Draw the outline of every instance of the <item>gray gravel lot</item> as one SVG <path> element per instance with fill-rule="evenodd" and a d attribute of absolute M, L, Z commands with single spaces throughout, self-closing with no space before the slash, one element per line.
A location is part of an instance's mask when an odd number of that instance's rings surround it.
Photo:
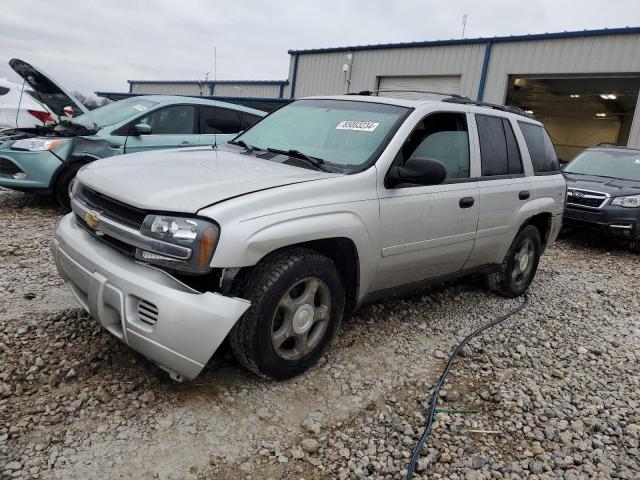
<path fill-rule="evenodd" d="M 486 293 L 478 281 L 472 279 L 397 300 L 366 306 L 344 323 L 336 345 L 319 365 L 302 377 L 281 384 L 260 380 L 243 371 L 225 349 L 215 355 L 206 371 L 191 384 L 176 384 L 158 379 L 136 355 L 102 331 L 75 304 L 54 271 L 47 243 L 61 211 L 25 194 L 0 191 L 0 478 L 165 478 L 169 479 L 226 478 L 402 478 L 411 450 L 421 432 L 432 387 L 451 349 L 467 332 L 517 304 Z M 418 465 L 419 477 L 464 479 L 509 478 L 525 479 L 640 478 L 640 353 L 640 296 L 637 292 L 640 255 L 624 249 L 609 249 L 576 235 L 562 238 L 546 253 L 530 293 L 530 306 L 505 324 L 473 341 L 455 365 L 445 391 L 433 434 Z"/>

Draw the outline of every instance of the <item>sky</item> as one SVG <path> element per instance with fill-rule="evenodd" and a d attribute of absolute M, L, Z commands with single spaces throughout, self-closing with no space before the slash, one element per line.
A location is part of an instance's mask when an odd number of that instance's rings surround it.
<path fill-rule="evenodd" d="M 461 38 L 463 13 L 468 15 L 466 38 L 633 26 L 640 26 L 640 6 L 637 0 L 573 0 L 484 0 L 480 1 L 382 0 L 239 0 L 231 1 L 181 0 L 112 0 L 106 1 L 76 0 L 3 0 L 0 15 L 0 77 L 20 81 L 7 64 L 11 58 L 20 58 L 42 69 L 66 88 L 89 94 L 95 91 L 128 92 L 127 80 L 180 80 L 205 79 L 205 72 L 213 70 L 214 45 L 217 52 L 217 79 L 222 80 L 284 80 L 288 77 L 289 59 L 288 50 L 367 44 Z"/>

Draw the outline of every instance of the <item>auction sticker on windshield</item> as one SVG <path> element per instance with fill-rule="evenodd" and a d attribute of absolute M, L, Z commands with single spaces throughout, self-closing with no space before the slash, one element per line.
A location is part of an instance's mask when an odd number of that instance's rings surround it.
<path fill-rule="evenodd" d="M 341 130 L 351 130 L 369 132 L 373 132 L 379 125 L 379 123 L 370 122 L 366 121 L 342 121 L 337 125 L 336 129 Z"/>

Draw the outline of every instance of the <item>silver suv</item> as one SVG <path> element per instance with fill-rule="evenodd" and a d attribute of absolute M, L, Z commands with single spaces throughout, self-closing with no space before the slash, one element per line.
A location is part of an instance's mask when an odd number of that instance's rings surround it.
<path fill-rule="evenodd" d="M 226 145 L 134 154 L 92 163 L 81 170 L 71 190 L 73 212 L 60 221 L 53 244 L 58 269 L 83 307 L 111 333 L 180 380 L 196 377 L 226 337 L 238 361 L 256 374 L 275 379 L 287 379 L 309 369 L 329 346 L 343 316 L 368 301 L 435 282 L 475 273 L 484 275 L 490 290 L 507 297 L 519 296 L 531 284 L 543 249 L 557 238 L 567 191 L 553 147 L 542 124 L 509 107 L 480 105 L 458 97 L 437 101 L 409 101 L 362 95 L 306 98 L 275 111 Z"/>

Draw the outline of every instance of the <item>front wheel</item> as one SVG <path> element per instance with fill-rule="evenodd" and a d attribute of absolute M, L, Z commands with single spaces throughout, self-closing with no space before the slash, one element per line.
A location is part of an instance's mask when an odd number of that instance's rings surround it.
<path fill-rule="evenodd" d="M 60 206 L 67 211 L 71 210 L 70 201 L 70 194 L 69 190 L 71 182 L 72 182 L 82 165 L 77 164 L 77 163 L 66 168 L 59 176 L 55 184 L 54 191 L 54 195 L 55 199 Z"/>
<path fill-rule="evenodd" d="M 328 258 L 314 251 L 302 248 L 290 248 L 268 256 L 255 267 L 244 289 L 244 297 L 251 301 L 252 305 L 230 332 L 230 343 L 235 356 L 248 369 L 261 376 L 278 380 L 284 380 L 300 374 L 312 367 L 328 347 L 336 333 L 343 314 L 345 298 L 343 282 L 333 262 Z"/>
<path fill-rule="evenodd" d="M 487 275 L 486 282 L 490 290 L 499 295 L 510 298 L 517 297 L 526 291 L 530 285 L 537 270 L 542 250 L 540 234 L 538 229 L 532 225 L 528 225 L 521 230 L 512 243 L 498 272 Z"/>

